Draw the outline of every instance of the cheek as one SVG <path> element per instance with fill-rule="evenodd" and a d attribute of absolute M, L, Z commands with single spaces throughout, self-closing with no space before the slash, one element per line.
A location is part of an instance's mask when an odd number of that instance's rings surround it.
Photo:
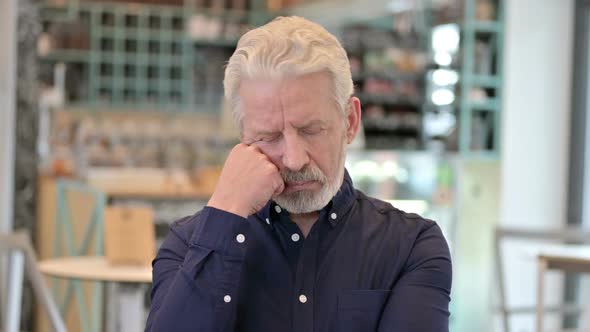
<path fill-rule="evenodd" d="M 326 138 L 325 140 L 319 141 L 312 145 L 310 145 L 310 154 L 314 162 L 322 171 L 326 172 L 330 172 L 339 167 L 339 162 L 342 152 L 342 145 L 340 139 L 330 139 Z"/>

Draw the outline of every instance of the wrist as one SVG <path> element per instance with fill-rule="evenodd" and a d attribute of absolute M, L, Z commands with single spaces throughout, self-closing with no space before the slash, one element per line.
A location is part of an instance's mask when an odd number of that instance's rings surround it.
<path fill-rule="evenodd" d="M 247 218 L 249 214 L 249 211 L 241 206 L 234 201 L 229 200 L 221 200 L 213 197 L 208 201 L 207 206 L 211 207 L 231 213 L 235 214 L 244 218 Z"/>

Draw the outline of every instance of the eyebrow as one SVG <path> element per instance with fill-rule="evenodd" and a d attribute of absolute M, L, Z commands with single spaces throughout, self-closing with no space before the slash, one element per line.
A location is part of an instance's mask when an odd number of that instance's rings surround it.
<path fill-rule="evenodd" d="M 300 126 L 294 126 L 294 128 L 299 129 L 301 129 L 311 127 L 315 125 L 324 126 L 326 125 L 326 122 L 322 120 L 316 119 L 318 120 L 313 120 Z"/>

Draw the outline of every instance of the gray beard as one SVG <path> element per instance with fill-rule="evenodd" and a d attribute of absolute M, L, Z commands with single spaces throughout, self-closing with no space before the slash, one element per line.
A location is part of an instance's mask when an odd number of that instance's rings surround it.
<path fill-rule="evenodd" d="M 297 214 L 308 213 L 320 210 L 326 206 L 338 192 L 343 181 L 344 171 L 344 167 L 346 156 L 345 152 L 347 140 L 343 139 L 343 153 L 341 157 L 339 172 L 336 176 L 333 181 L 326 177 L 319 168 L 306 169 L 299 172 L 286 172 L 281 174 L 284 181 L 290 180 L 295 181 L 299 181 L 314 180 L 319 181 L 322 185 L 321 189 L 317 192 L 306 190 L 299 191 L 289 194 L 281 194 L 273 200 L 281 207 L 291 213 Z"/>
<path fill-rule="evenodd" d="M 286 195 L 280 195 L 274 200 L 277 204 L 291 213 L 299 214 L 303 213 L 307 213 L 320 210 L 327 205 L 334 196 L 336 192 L 332 193 L 329 187 L 324 185 L 320 191 L 316 193 L 306 190 L 293 193 Z"/>
<path fill-rule="evenodd" d="M 282 194 L 275 198 L 275 201 L 280 207 L 285 209 L 291 213 L 299 214 L 304 213 L 308 213 L 320 210 L 326 206 L 339 190 L 343 179 L 344 168 L 342 166 L 342 171 L 338 175 L 334 181 L 325 181 L 318 192 L 313 192 L 308 190 L 304 190 L 288 194 Z"/>

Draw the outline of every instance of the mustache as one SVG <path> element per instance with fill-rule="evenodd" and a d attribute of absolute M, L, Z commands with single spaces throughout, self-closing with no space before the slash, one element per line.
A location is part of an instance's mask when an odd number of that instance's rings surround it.
<path fill-rule="evenodd" d="M 280 175 L 285 183 L 293 182 L 308 181 L 317 181 L 321 183 L 326 183 L 327 179 L 326 177 L 320 169 L 316 167 L 307 166 L 300 171 L 282 170 L 280 171 Z"/>

